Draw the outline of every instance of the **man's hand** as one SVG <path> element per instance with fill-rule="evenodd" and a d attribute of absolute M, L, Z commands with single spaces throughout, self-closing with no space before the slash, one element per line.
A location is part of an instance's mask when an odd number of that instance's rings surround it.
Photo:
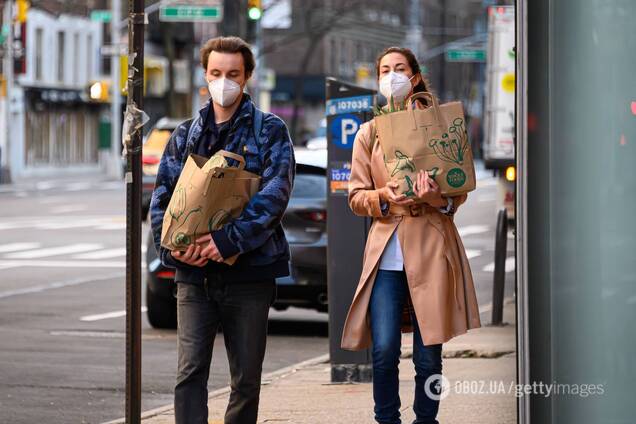
<path fill-rule="evenodd" d="M 380 199 L 385 202 L 390 202 L 402 206 L 407 206 L 412 204 L 416 201 L 414 199 L 410 198 L 403 194 L 398 194 L 394 191 L 399 187 L 399 183 L 396 181 L 389 181 L 386 186 L 380 189 L 379 192 Z"/>
<path fill-rule="evenodd" d="M 171 255 L 176 259 L 186 264 L 199 267 L 203 267 L 207 263 L 208 259 L 207 257 L 201 256 L 201 246 L 189 245 L 185 252 L 175 251 L 171 251 Z"/>
<path fill-rule="evenodd" d="M 210 234 L 197 238 L 196 242 L 197 244 L 209 242 L 208 246 L 204 247 L 200 253 L 201 257 L 205 257 L 207 259 L 213 260 L 217 262 L 222 262 L 224 258 L 221 255 L 215 243 Z"/>
<path fill-rule="evenodd" d="M 441 196 L 441 192 L 438 184 L 430 177 L 426 171 L 420 170 L 418 173 L 415 185 L 415 193 L 418 200 L 426 203 L 434 207 L 443 207 L 447 205 L 447 201 Z"/>

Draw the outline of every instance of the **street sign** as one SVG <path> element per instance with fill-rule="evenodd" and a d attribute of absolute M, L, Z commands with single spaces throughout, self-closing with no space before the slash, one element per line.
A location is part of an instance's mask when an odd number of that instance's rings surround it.
<path fill-rule="evenodd" d="M 160 21 L 193 22 L 197 21 L 212 22 L 220 22 L 222 19 L 222 6 L 218 5 L 201 5 L 179 4 L 173 4 L 160 7 Z"/>
<path fill-rule="evenodd" d="M 112 16 L 112 12 L 109 10 L 93 10 L 90 14 L 90 19 L 93 21 L 97 21 L 107 23 L 111 22 Z"/>
<path fill-rule="evenodd" d="M 354 140 L 362 121 L 356 114 L 342 114 L 340 115 L 336 115 L 331 121 L 330 127 L 332 136 L 332 142 L 338 147 L 351 150 L 353 147 Z"/>
<path fill-rule="evenodd" d="M 486 54 L 485 50 L 477 49 L 466 49 L 462 50 L 455 49 L 451 50 L 446 50 L 446 60 L 452 62 L 486 62 Z"/>

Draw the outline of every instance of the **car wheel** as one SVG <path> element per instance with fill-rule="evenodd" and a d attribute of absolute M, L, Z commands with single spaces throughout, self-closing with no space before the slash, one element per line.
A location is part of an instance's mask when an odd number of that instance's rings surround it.
<path fill-rule="evenodd" d="M 146 295 L 147 317 L 152 327 L 163 329 L 173 329 L 177 328 L 177 314 L 176 299 L 166 299 L 154 293 L 146 285 Z"/>

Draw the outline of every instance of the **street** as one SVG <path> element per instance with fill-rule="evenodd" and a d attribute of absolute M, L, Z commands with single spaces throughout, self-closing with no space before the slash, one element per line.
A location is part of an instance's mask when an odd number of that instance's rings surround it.
<path fill-rule="evenodd" d="M 78 180 L 72 181 L 44 182 L 0 188 L 0 338 L 0 423 L 98 423 L 124 416 L 125 344 L 125 200 L 123 183 L 116 181 Z M 490 321 L 495 219 L 495 181 L 486 174 L 455 217 L 470 259 L 484 326 Z M 272 311 L 264 372 L 269 372 L 328 352 L 327 315 L 293 308 L 283 312 Z M 143 347 L 142 392 L 142 411 L 171 403 L 176 367 L 176 331 L 156 330 L 150 327 L 144 315 L 142 329 Z M 228 386 L 229 378 L 222 337 L 217 337 L 209 386 L 210 390 Z M 505 297 L 513 296 L 514 274 L 514 241 L 509 234 L 506 291 Z M 149 230 L 144 223 L 144 235 Z"/>

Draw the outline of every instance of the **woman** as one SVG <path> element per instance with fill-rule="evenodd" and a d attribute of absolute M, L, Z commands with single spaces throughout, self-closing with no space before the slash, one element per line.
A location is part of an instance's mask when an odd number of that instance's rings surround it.
<path fill-rule="evenodd" d="M 438 185 L 423 171 L 419 173 L 415 186 L 416 198 L 408 198 L 396 193 L 397 183 L 391 181 L 384 164 L 382 150 L 375 138 L 374 122 L 362 124 L 354 142 L 348 202 L 355 215 L 374 217 L 365 248 L 362 274 L 343 330 L 342 347 L 349 350 L 366 349 L 372 344 L 373 362 L 373 391 L 376 422 L 384 424 L 400 424 L 400 407 L 398 371 L 402 332 L 413 331 L 413 360 L 416 370 L 414 408 L 416 423 L 437 424 L 442 366 L 442 344 L 455 336 L 481 326 L 474 287 L 469 264 L 452 216 L 456 208 L 466 200 L 467 195 L 446 198 L 441 195 Z M 380 90 L 385 97 L 401 102 L 415 92 L 429 91 L 414 54 L 406 48 L 392 47 L 382 52 L 377 60 L 376 67 Z M 417 107 L 426 107 L 425 101 L 417 101 Z"/>

